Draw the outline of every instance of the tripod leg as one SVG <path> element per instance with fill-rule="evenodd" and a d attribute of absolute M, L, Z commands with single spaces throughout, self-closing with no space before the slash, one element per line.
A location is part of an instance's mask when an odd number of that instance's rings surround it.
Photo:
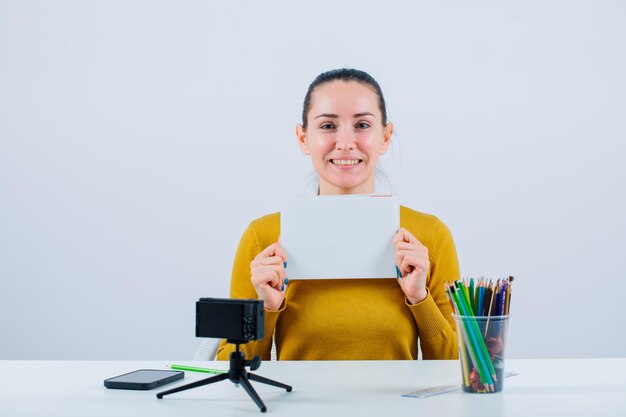
<path fill-rule="evenodd" d="M 221 381 L 229 378 L 228 374 L 220 374 L 215 376 L 201 380 L 185 385 L 165 391 L 156 394 L 157 398 L 161 399 L 163 396 L 182 391 L 202 386 Z"/>
<path fill-rule="evenodd" d="M 291 392 L 292 390 L 292 386 L 287 385 L 267 378 L 254 374 L 250 373 L 248 373 L 248 378 L 255 381 L 266 384 L 282 388 L 285 388 L 287 392 Z"/>
<path fill-rule="evenodd" d="M 266 407 L 261 399 L 257 393 L 252 386 L 248 379 L 245 375 L 240 375 L 239 382 L 244 389 L 257 405 L 260 408 L 261 412 L 266 412 Z"/>

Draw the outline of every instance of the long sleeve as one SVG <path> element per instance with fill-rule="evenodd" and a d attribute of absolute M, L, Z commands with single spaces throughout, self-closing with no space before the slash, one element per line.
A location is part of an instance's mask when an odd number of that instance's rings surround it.
<path fill-rule="evenodd" d="M 429 276 L 427 280 L 428 295 L 423 301 L 415 305 L 409 306 L 417 324 L 421 351 L 423 359 L 456 359 L 458 355 L 458 344 L 455 329 L 455 325 L 451 315 L 453 311 L 448 301 L 445 293 L 444 282 L 459 279 L 460 275 L 457 254 L 452 236 L 445 224 L 437 220 L 434 226 L 429 253 L 429 258 L 431 265 Z"/>
<path fill-rule="evenodd" d="M 291 280 L 285 291 L 285 301 L 278 312 L 265 310 L 265 335 L 263 340 L 250 342 L 242 346 L 247 358 L 258 355 L 265 360 L 270 358 L 272 339 L 276 342 L 277 356 L 282 360 L 364 360 L 418 359 L 418 344 L 424 359 L 448 359 L 457 357 L 457 343 L 454 325 L 443 285 L 444 281 L 458 279 L 459 267 L 453 240 L 448 228 L 434 216 L 419 212 L 400 206 L 400 223 L 428 248 L 431 267 L 427 279 L 428 297 L 420 303 L 412 306 L 407 305 L 405 296 L 395 279 L 329 279 Z M 254 220 L 243 234 L 234 260 L 230 294 L 232 298 L 258 298 L 251 281 L 250 264 L 254 257 L 270 244 L 276 242 L 280 233 L 280 213 L 275 213 Z M 223 342 L 218 351 L 218 359 L 227 360 L 233 348 Z"/>
<path fill-rule="evenodd" d="M 261 252 L 267 245 L 261 242 L 258 235 L 253 221 L 248 227 L 243 234 L 234 259 L 232 272 L 230 294 L 230 298 L 257 299 L 258 296 L 251 282 L 250 264 L 257 254 Z M 269 360 L 271 352 L 273 334 L 279 314 L 284 308 L 284 304 L 280 311 L 264 310 L 265 320 L 264 338 L 259 341 L 252 341 L 241 346 L 247 358 L 251 358 L 256 355 L 261 356 L 263 360 Z M 234 351 L 234 346 L 227 344 L 224 339 L 218 348 L 217 357 L 218 360 L 228 360 L 230 352 Z M 269 233 L 270 236 L 262 236 L 264 241 L 271 240 L 276 241 L 278 237 L 278 231 L 276 228 L 276 233 Z M 261 221 L 266 220 L 263 217 Z"/>

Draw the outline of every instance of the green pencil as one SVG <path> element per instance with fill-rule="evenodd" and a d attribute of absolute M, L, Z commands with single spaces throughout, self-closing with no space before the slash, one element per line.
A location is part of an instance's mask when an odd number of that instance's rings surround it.
<path fill-rule="evenodd" d="M 171 369 L 178 370 L 194 372 L 198 372 L 214 374 L 221 374 L 228 373 L 228 370 L 205 368 L 186 366 L 173 364 L 169 366 Z"/>
<path fill-rule="evenodd" d="M 477 346 L 476 347 L 478 351 L 479 360 L 483 360 L 483 363 L 486 367 L 486 369 L 489 373 L 488 378 L 491 384 L 493 383 L 492 379 L 497 381 L 497 377 L 484 340 L 482 337 L 480 330 L 476 321 L 473 317 L 469 317 L 468 319 L 470 331 L 470 338 L 473 338 Z M 465 315 L 472 316 L 471 311 L 471 307 L 469 304 L 469 297 L 463 297 L 463 290 L 458 300 L 461 302 L 461 308 Z M 457 284 L 463 287 L 463 283 L 459 280 Z"/>
<path fill-rule="evenodd" d="M 483 384 L 489 390 L 493 382 L 489 374 L 489 370 L 481 359 L 477 344 L 472 339 L 472 334 L 470 329 L 470 325 L 466 319 L 461 318 L 462 327 L 460 330 L 465 340 L 466 346 L 468 348 L 468 352 Z M 451 286 L 450 289 L 451 295 L 453 299 L 460 311 L 461 316 L 467 316 L 467 312 L 464 310 L 464 306 L 461 303 L 461 298 L 465 296 L 461 294 L 464 290 Z"/>

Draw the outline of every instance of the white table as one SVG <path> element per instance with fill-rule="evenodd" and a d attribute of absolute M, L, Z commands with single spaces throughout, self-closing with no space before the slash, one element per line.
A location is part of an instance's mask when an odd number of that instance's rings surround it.
<path fill-rule="evenodd" d="M 390 361 L 266 362 L 254 373 L 292 385 L 295 389 L 290 394 L 280 389 L 251 382 L 268 407 L 267 415 L 302 416 L 417 416 L 588 416 L 626 416 L 626 358 L 616 359 L 578 359 L 508 360 L 506 369 L 520 374 L 506 379 L 503 393 L 485 395 L 469 394 L 457 391 L 423 399 L 405 398 L 400 395 L 419 388 L 461 382 L 458 361 Z M 109 390 L 103 387 L 103 379 L 142 368 L 166 369 L 167 361 L 0 361 L 0 417 L 30 416 L 186 416 L 244 416 L 263 415 L 243 389 L 227 381 L 171 395 L 159 400 L 155 393 L 210 376 L 206 374 L 186 372 L 185 379 L 150 391 Z M 182 364 L 227 369 L 227 362 L 177 362 Z"/>

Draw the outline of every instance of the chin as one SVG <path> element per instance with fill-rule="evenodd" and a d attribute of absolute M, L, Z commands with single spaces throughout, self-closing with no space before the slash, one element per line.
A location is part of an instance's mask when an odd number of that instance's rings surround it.
<path fill-rule="evenodd" d="M 331 182 L 330 184 L 345 193 L 355 193 L 357 192 L 353 190 L 359 189 L 358 188 L 362 187 L 363 183 L 364 182 Z"/>
<path fill-rule="evenodd" d="M 352 188 L 357 187 L 363 183 L 363 181 L 358 180 L 351 178 L 350 179 L 346 178 L 336 178 L 330 177 L 328 183 L 336 187 L 345 188 Z"/>

